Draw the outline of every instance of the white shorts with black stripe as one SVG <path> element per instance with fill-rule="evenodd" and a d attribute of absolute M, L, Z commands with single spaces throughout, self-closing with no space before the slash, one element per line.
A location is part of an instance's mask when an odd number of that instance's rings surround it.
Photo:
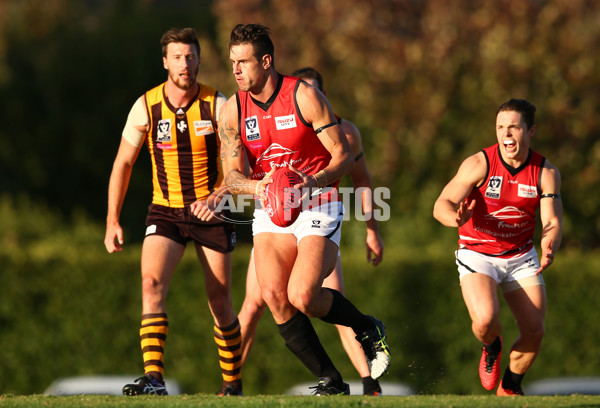
<path fill-rule="evenodd" d="M 486 255 L 467 249 L 461 248 L 455 252 L 459 275 L 461 280 L 466 276 L 472 273 L 479 273 L 487 275 L 494 279 L 500 287 L 504 293 L 514 290 L 529 286 L 544 285 L 544 281 L 541 274 L 535 275 L 540 266 L 535 248 L 533 246 L 528 252 L 509 258 L 503 258 Z"/>
<path fill-rule="evenodd" d="M 257 205 L 254 214 L 253 227 L 252 225 L 253 236 L 265 232 L 291 234 L 295 236 L 298 243 L 303 237 L 313 235 L 327 237 L 339 247 L 341 235 L 341 230 L 344 212 L 344 208 L 341 201 L 327 203 L 302 211 L 296 221 L 291 225 L 287 227 L 279 227 L 272 222 L 266 212 Z"/>

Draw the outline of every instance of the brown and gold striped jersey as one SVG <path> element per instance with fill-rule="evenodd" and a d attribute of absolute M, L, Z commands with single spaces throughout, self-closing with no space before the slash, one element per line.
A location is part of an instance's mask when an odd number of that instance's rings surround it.
<path fill-rule="evenodd" d="M 206 199 L 221 180 L 218 162 L 219 156 L 220 140 L 217 133 L 216 119 L 216 104 L 217 90 L 199 83 L 199 91 L 196 97 L 186 108 L 173 108 L 164 92 L 164 83 L 145 93 L 150 129 L 146 139 L 151 158 L 153 178 L 153 203 L 174 208 L 182 208 L 197 200 Z"/>

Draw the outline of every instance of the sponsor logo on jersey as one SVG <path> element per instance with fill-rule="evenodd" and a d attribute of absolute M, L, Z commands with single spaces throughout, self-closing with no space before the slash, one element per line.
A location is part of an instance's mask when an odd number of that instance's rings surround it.
<path fill-rule="evenodd" d="M 514 206 L 506 206 L 499 210 L 492 212 L 488 214 L 484 215 L 484 218 L 490 218 L 496 220 L 515 220 L 525 218 L 527 218 L 527 213 Z"/>
<path fill-rule="evenodd" d="M 500 192 L 501 190 L 503 177 L 501 176 L 492 176 L 489 180 L 487 188 L 485 193 L 485 197 L 495 199 L 499 199 L 500 197 Z"/>
<path fill-rule="evenodd" d="M 275 159 L 276 158 L 297 153 L 289 148 L 284 147 L 277 143 L 273 143 L 257 158 L 256 162 L 258 163 L 264 160 L 266 161 Z"/>
<path fill-rule="evenodd" d="M 195 135 L 197 136 L 201 136 L 208 135 L 214 133 L 213 125 L 211 120 L 201 120 L 197 121 L 194 121 L 194 125 Z"/>
<path fill-rule="evenodd" d="M 258 123 L 257 117 L 255 114 L 254 116 L 246 118 L 245 121 L 246 137 L 247 141 L 253 141 L 257 140 L 261 138 Z"/>
<path fill-rule="evenodd" d="M 518 186 L 518 195 L 519 197 L 528 198 L 536 198 L 538 195 L 537 189 L 535 186 L 531 186 L 520 184 Z"/>
<path fill-rule="evenodd" d="M 297 127 L 294 114 L 293 114 L 285 116 L 275 117 L 275 122 L 277 130 L 281 130 L 295 128 Z"/>
<path fill-rule="evenodd" d="M 170 142 L 171 142 L 172 138 L 171 133 L 171 119 L 162 119 L 158 122 L 157 127 L 157 137 L 156 141 L 161 143 Z"/>

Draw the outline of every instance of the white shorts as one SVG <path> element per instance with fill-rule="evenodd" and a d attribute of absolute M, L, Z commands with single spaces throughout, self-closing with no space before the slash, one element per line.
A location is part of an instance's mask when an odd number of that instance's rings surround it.
<path fill-rule="evenodd" d="M 503 258 L 486 255 L 467 249 L 460 249 L 455 252 L 460 279 L 472 273 L 479 273 L 484 274 L 493 278 L 505 293 L 528 286 L 545 285 L 541 273 L 536 275 L 539 265 L 536 251 L 533 246 L 528 252 L 511 258 Z"/>
<path fill-rule="evenodd" d="M 296 238 L 298 243 L 303 237 L 313 235 L 326 237 L 336 244 L 339 248 L 341 235 L 341 229 L 344 212 L 344 208 L 341 201 L 336 201 L 323 204 L 301 212 L 297 220 L 291 225 L 287 227 L 280 227 L 274 224 L 264 210 L 258 204 L 254 212 L 254 218 L 252 228 L 253 236 L 264 232 L 288 234 L 293 234 Z"/>

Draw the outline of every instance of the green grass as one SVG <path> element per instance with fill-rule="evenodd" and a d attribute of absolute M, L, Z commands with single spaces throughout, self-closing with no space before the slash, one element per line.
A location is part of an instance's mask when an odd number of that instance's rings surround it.
<path fill-rule="evenodd" d="M 581 395 L 563 396 L 534 396 L 499 398 L 494 396 L 468 396 L 446 395 L 397 397 L 393 396 L 371 397 L 354 396 L 336 397 L 290 396 L 279 395 L 244 397 L 219 397 L 211 395 L 196 394 L 164 397 L 153 397 L 149 396 L 137 397 L 97 396 L 72 396 L 54 397 L 42 395 L 22 396 L 0 396 L 0 406 L 5 407 L 125 407 L 191 407 L 200 406 L 204 407 L 253 408 L 288 407 L 341 407 L 345 408 L 358 407 L 492 407 L 526 407 L 530 408 L 575 407 L 600 407 L 600 396 Z"/>

